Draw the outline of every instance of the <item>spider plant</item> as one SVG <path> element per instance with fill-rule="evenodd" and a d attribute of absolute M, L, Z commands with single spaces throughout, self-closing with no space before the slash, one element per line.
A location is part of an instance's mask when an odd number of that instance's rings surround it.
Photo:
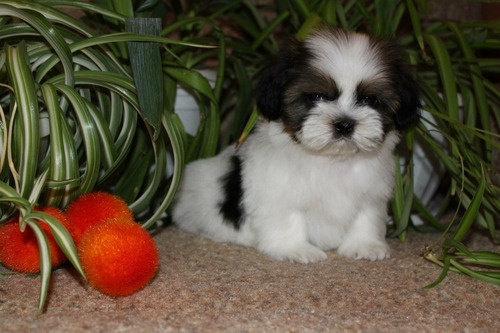
<path fill-rule="evenodd" d="M 100 189 L 112 191 L 126 199 L 136 216 L 144 218 L 143 227 L 148 228 L 158 220 L 170 204 L 179 181 L 184 159 L 184 148 L 187 138 L 182 125 L 173 109 L 173 101 L 178 84 L 189 86 L 198 96 L 201 104 L 208 100 L 207 125 L 200 126 L 200 135 L 204 138 L 202 148 L 198 149 L 200 155 L 213 153 L 218 142 L 217 94 L 220 84 L 213 91 L 205 79 L 188 65 L 186 59 L 197 50 L 199 56 L 214 47 L 197 41 L 195 37 L 181 41 L 171 39 L 161 35 L 145 34 L 136 27 L 141 25 L 132 19 L 128 30 L 141 33 L 125 32 L 125 21 L 133 15 L 133 2 L 119 1 L 98 5 L 82 1 L 37 1 L 7 0 L 0 3 L 0 74 L 2 81 L 0 88 L 0 148 L 0 196 L 1 222 L 18 214 L 21 231 L 28 227 L 35 231 L 41 254 L 41 285 L 39 311 L 42 311 L 48 289 L 51 267 L 47 241 L 38 221 L 49 225 L 58 243 L 77 270 L 83 275 L 74 244 L 69 234 L 59 221 L 45 214 L 33 210 L 34 205 L 49 205 L 63 208 L 80 194 Z M 141 48 L 149 42 L 149 49 L 157 53 L 157 62 L 146 65 L 139 58 L 133 72 L 130 64 L 138 51 L 129 56 L 126 45 Z M 62 10 L 70 7 L 83 11 L 84 15 L 100 19 L 93 28 Z M 148 81 L 157 85 L 137 90 L 136 82 L 148 82 L 142 76 L 152 69 L 161 75 Z M 171 177 L 165 173 L 167 158 L 174 158 L 174 171 Z M 162 96 L 152 108 L 143 101 L 155 100 L 153 96 Z M 110 21 L 117 27 L 116 32 L 102 33 L 111 26 Z M 189 19 L 178 21 L 179 27 L 194 23 Z M 163 53 L 165 61 L 160 63 L 159 52 Z"/>

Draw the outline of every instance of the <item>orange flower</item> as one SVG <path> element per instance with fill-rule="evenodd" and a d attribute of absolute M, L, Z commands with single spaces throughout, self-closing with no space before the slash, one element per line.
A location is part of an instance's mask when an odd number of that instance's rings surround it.
<path fill-rule="evenodd" d="M 85 194 L 76 199 L 67 207 L 66 212 L 69 220 L 72 225 L 72 236 L 74 241 L 77 245 L 88 228 L 93 225 L 105 219 L 114 218 L 127 219 L 133 221 L 133 214 L 123 199 L 118 196 L 105 192 L 94 192 Z"/>
<path fill-rule="evenodd" d="M 127 219 L 110 218 L 102 221 L 89 228 L 82 238 L 78 246 L 78 251 L 82 266 L 89 283 L 96 289 L 111 296 L 124 296 L 132 294 L 146 285 L 156 273 L 158 266 L 158 252 L 154 241 L 147 231 L 138 224 Z"/>
<path fill-rule="evenodd" d="M 36 273 L 40 271 L 40 254 L 37 241 L 34 233 L 31 228 L 27 227 L 24 232 L 21 232 L 19 226 L 19 217 L 14 217 L 0 226 L 0 262 L 7 267 L 16 271 L 28 273 Z M 44 231 L 47 237 L 50 250 L 52 267 L 59 266 L 67 260 L 65 255 L 59 247 L 52 234 L 48 225 L 44 222 L 38 221 L 41 227 Z M 60 209 L 53 207 L 35 207 L 35 211 L 41 211 L 51 215 L 57 219 L 68 229 L 70 225 L 66 216 Z"/>

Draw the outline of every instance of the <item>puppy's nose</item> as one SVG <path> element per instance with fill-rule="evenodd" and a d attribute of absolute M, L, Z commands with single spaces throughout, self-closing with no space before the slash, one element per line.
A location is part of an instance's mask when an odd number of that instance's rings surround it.
<path fill-rule="evenodd" d="M 349 137 L 352 133 L 354 129 L 355 123 L 353 120 L 349 119 L 343 119 L 333 123 L 334 128 L 337 136 Z"/>

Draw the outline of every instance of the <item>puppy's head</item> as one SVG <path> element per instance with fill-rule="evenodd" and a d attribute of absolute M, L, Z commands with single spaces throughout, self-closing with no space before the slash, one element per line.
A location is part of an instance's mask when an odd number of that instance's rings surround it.
<path fill-rule="evenodd" d="M 293 41 L 263 73 L 257 87 L 257 104 L 263 116 L 272 121 L 281 121 L 286 132 L 297 142 L 307 148 L 318 152 L 345 156 L 359 152 L 376 150 L 384 141 L 387 134 L 392 131 L 402 132 L 418 120 L 419 97 L 416 84 L 407 70 L 398 49 L 388 42 L 372 39 L 366 35 L 330 28 L 325 28 L 316 32 L 303 42 Z"/>

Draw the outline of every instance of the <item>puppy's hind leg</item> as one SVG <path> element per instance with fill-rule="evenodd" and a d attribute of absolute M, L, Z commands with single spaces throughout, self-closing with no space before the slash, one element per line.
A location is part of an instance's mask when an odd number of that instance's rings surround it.
<path fill-rule="evenodd" d="M 257 249 L 263 253 L 275 259 L 282 261 L 305 263 L 312 263 L 326 259 L 327 255 L 319 248 L 309 243 L 307 239 L 307 230 L 305 226 L 305 215 L 299 212 L 294 212 L 285 217 L 274 217 L 276 218 L 267 217 L 259 220 L 259 225 Z"/>

